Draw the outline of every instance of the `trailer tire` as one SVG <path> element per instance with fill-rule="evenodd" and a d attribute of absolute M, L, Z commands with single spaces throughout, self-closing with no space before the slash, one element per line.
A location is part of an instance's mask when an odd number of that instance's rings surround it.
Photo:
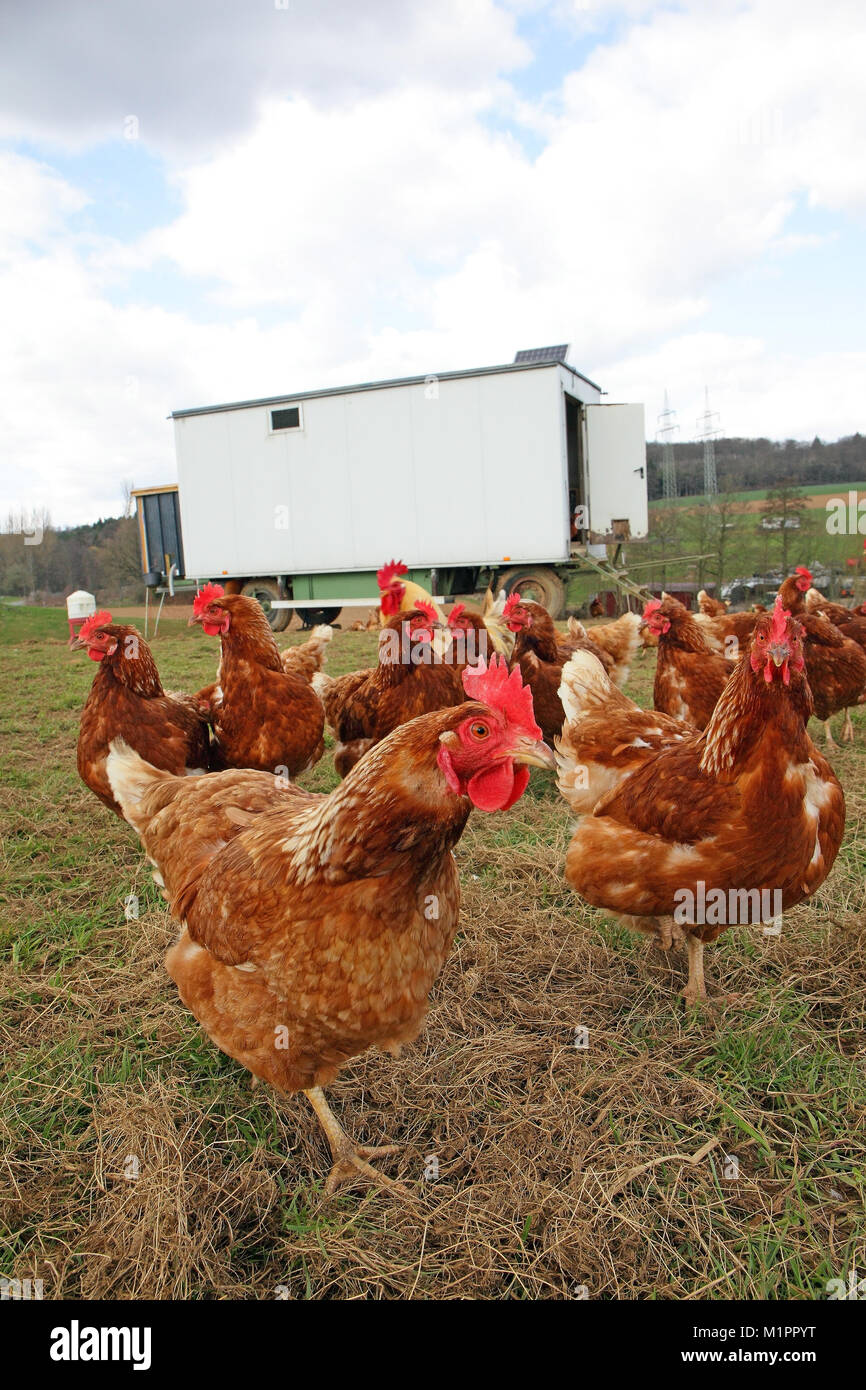
<path fill-rule="evenodd" d="M 289 626 L 293 612 L 292 608 L 270 608 L 271 600 L 287 598 L 279 582 L 273 578 L 258 578 L 245 582 L 240 590 L 241 594 L 257 599 L 264 611 L 272 632 L 282 632 Z"/>
<path fill-rule="evenodd" d="M 334 622 L 342 610 L 337 607 L 323 607 L 317 608 L 298 609 L 298 613 L 304 629 L 311 629 L 320 624 L 328 625 Z"/>
<path fill-rule="evenodd" d="M 498 587 L 504 588 L 508 595 L 516 591 L 529 600 L 538 602 L 548 611 L 553 619 L 561 618 L 564 609 L 566 592 L 564 583 L 553 569 L 541 568 L 518 568 L 506 570 L 500 577 Z"/>

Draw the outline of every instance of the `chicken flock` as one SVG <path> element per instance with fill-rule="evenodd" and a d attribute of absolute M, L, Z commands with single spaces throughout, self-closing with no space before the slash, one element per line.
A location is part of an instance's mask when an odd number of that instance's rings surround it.
<path fill-rule="evenodd" d="M 734 614 L 702 593 L 696 615 L 669 595 L 588 629 L 572 617 L 561 633 L 544 608 L 518 593 L 486 599 L 483 612 L 457 603 L 446 613 L 393 561 L 381 570 L 377 664 L 333 679 L 324 671 L 332 629 L 319 626 L 308 641 L 280 652 L 258 601 L 208 582 L 197 593 L 190 622 L 220 644 L 216 681 L 193 696 L 164 691 L 150 648 L 136 630 L 99 611 L 82 625 L 76 642 L 98 666 L 79 726 L 78 770 L 87 787 L 136 832 L 181 932 L 165 963 L 185 1004 L 219 1048 L 283 1093 L 305 1092 L 325 1132 L 334 1159 L 326 1189 L 364 1177 L 406 1192 L 370 1162 L 396 1151 L 353 1144 L 330 1109 L 323 1090 L 347 1060 L 374 1046 L 394 1052 L 416 1037 L 459 924 L 460 888 L 453 852 L 472 810 L 504 813 L 523 795 L 533 766 L 555 774 L 565 811 L 575 818 L 563 873 L 578 896 L 666 948 L 685 943 L 689 965 L 686 1000 L 704 1000 L 703 947 L 733 923 L 761 926 L 814 893 L 832 869 L 844 832 L 845 806 L 841 784 L 806 729 L 812 713 L 825 722 L 826 746 L 834 749 L 829 719 L 844 710 L 843 740 L 854 738 L 849 709 L 866 698 L 866 611 L 828 603 L 803 566 L 782 584 L 773 609 Z M 657 648 L 653 710 L 638 707 L 623 691 L 633 662 L 646 646 Z M 329 794 L 309 792 L 295 780 L 323 756 L 328 729 L 340 784 Z"/>

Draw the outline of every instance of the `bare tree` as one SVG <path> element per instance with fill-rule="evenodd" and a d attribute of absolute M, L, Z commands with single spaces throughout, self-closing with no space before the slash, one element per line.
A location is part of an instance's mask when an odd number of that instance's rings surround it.
<path fill-rule="evenodd" d="M 649 542 L 649 550 L 653 557 L 661 560 L 661 564 L 653 565 L 652 570 L 646 570 L 644 574 L 652 576 L 653 584 L 660 583 L 663 587 L 667 581 L 668 562 L 674 562 L 677 556 L 683 553 L 682 537 L 685 514 L 681 507 L 667 505 L 653 506 L 650 519 Z"/>
<path fill-rule="evenodd" d="M 788 573 L 791 532 L 800 530 L 802 514 L 806 509 L 807 505 L 802 489 L 796 486 L 791 477 L 782 480 L 773 488 L 768 491 L 766 501 L 767 510 L 763 519 L 779 519 L 780 553 L 781 567 L 784 573 Z"/>
<path fill-rule="evenodd" d="M 735 524 L 734 518 L 737 504 L 731 482 L 726 482 L 714 498 L 712 510 L 715 522 L 715 542 L 717 553 L 715 575 L 718 597 L 726 578 L 726 563 L 729 553 L 729 543 Z"/>

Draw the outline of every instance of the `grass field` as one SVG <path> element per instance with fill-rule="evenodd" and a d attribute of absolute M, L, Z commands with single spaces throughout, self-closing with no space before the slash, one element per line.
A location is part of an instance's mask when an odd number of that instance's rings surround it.
<path fill-rule="evenodd" d="M 371 1052 L 346 1068 L 328 1096 L 350 1133 L 361 1142 L 399 1142 L 403 1152 L 381 1166 L 418 1193 L 415 1205 L 373 1187 L 322 1195 L 331 1158 L 306 1100 L 276 1096 L 215 1049 L 179 1000 L 161 962 L 175 931 L 132 834 L 81 785 L 74 768 L 77 721 L 94 669 L 65 646 L 65 616 L 60 610 L 2 609 L 4 838 L 0 1274 L 42 1278 L 45 1298 L 274 1298 L 279 1285 L 301 1299 L 824 1298 L 826 1282 L 866 1263 L 864 879 L 866 875 L 866 709 L 854 716 L 858 743 L 833 758 L 848 795 L 848 830 L 836 868 L 813 902 L 787 914 L 781 939 L 735 928 L 707 951 L 708 984 L 718 1003 L 687 1013 L 678 995 L 686 974 L 684 954 L 664 955 L 579 901 L 562 879 L 570 823 L 550 776 L 534 770 L 529 792 L 509 814 L 473 814 L 457 852 L 465 896 L 460 936 L 433 994 L 427 1028 L 399 1062 Z M 216 642 L 167 620 L 153 647 L 166 685 L 194 690 L 214 677 Z M 332 674 L 367 664 L 375 650 L 371 634 L 339 633 L 332 644 Z M 653 657 L 634 667 L 629 693 L 648 704 Z M 336 781 L 329 753 L 304 783 L 325 790 Z M 139 920 L 125 920 L 124 902 L 131 893 L 141 900 Z M 575 1047 L 577 1028 L 588 1029 L 588 1047 Z"/>
<path fill-rule="evenodd" d="M 631 579 L 654 587 L 678 580 L 717 584 L 758 574 L 763 575 L 799 564 L 830 567 L 840 577 L 853 582 L 858 601 L 866 597 L 863 556 L 864 537 L 855 530 L 842 535 L 828 532 L 825 498 L 834 497 L 846 500 L 853 489 L 866 501 L 866 484 L 852 482 L 834 486 L 812 485 L 798 489 L 807 504 L 796 532 L 763 530 L 761 523 L 767 489 L 724 494 L 718 500 L 726 507 L 724 563 L 719 563 L 719 518 L 704 497 L 690 495 L 650 502 L 648 539 L 631 542 L 626 548 L 626 563 Z M 567 603 L 583 610 L 602 584 L 596 574 L 574 570 L 567 589 Z M 824 588 L 828 595 L 836 596 L 837 590 Z M 846 526 L 854 522 L 846 515 Z"/>
<path fill-rule="evenodd" d="M 822 483 L 797 486 L 797 492 L 806 498 L 822 499 L 813 504 L 820 507 L 824 505 L 823 499 L 831 497 L 847 500 L 849 490 L 866 492 L 866 482 L 856 482 L 833 484 Z M 650 505 L 654 508 L 696 507 L 704 504 L 704 498 L 694 495 L 685 495 L 674 498 L 654 498 Z M 735 501 L 745 503 L 756 503 L 766 499 L 770 488 L 734 491 L 723 495 Z"/>

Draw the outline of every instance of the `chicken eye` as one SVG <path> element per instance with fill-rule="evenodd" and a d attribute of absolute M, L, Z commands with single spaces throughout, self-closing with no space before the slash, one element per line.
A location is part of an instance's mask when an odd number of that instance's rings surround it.
<path fill-rule="evenodd" d="M 489 727 L 485 724 L 481 722 L 475 722 L 470 727 L 470 731 L 473 737 L 477 739 L 482 740 L 488 737 L 490 732 Z"/>

